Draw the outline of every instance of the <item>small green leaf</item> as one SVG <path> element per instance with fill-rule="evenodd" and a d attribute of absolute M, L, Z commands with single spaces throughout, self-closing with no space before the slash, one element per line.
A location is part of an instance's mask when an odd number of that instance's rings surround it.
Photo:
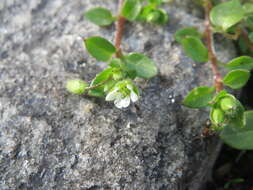
<path fill-rule="evenodd" d="M 90 10 L 87 11 L 84 16 L 90 21 L 95 24 L 102 26 L 106 26 L 112 24 L 115 20 L 115 19 L 112 15 L 112 14 L 108 9 L 102 8 L 98 7 L 100 8 L 94 8 Z"/>
<path fill-rule="evenodd" d="M 237 179 L 232 179 L 225 183 L 224 188 L 225 189 L 229 189 L 231 185 L 244 182 L 245 180 L 242 178 L 235 178 Z"/>
<path fill-rule="evenodd" d="M 85 90 L 86 87 L 88 86 L 86 82 L 82 80 L 76 79 L 74 80 L 68 80 L 66 84 L 66 89 L 70 92 L 74 94 L 79 95 L 84 94 Z"/>
<path fill-rule="evenodd" d="M 158 72 L 154 62 L 146 56 L 145 56 L 141 54 L 136 53 L 132 53 L 127 56 L 124 57 L 126 64 L 126 65 L 129 70 L 133 70 L 135 71 L 137 76 L 146 79 L 151 78 L 158 74 L 156 73 Z"/>
<path fill-rule="evenodd" d="M 186 27 L 188 28 L 184 28 L 177 30 L 174 36 L 175 36 L 175 40 L 179 43 L 181 43 L 182 39 L 186 38 L 184 37 L 192 36 L 197 38 L 201 38 L 202 36 L 202 34 L 198 32 L 196 28 L 192 27 Z"/>
<path fill-rule="evenodd" d="M 112 76 L 113 72 L 113 68 L 108 68 L 104 70 L 100 73 L 96 75 L 96 76 L 91 83 L 90 87 L 91 87 L 98 84 L 103 82 L 107 80 Z M 88 95 L 100 97 L 105 96 L 104 88 L 106 84 L 105 84 L 103 85 L 102 85 L 94 89 L 90 90 L 89 91 Z"/>
<path fill-rule="evenodd" d="M 250 72 L 246 70 L 240 69 L 236 70 L 234 70 L 230 72 L 224 77 L 223 82 L 226 86 L 228 86 L 233 89 L 237 89 L 242 87 L 246 84 L 250 77 Z"/>
<path fill-rule="evenodd" d="M 184 105 L 191 108 L 199 108 L 206 107 L 211 100 L 212 100 L 215 90 L 215 88 L 205 87 L 207 86 L 200 86 L 202 87 L 197 87 L 190 91 L 190 92 L 185 98 L 183 102 L 183 106 Z"/>
<path fill-rule="evenodd" d="M 253 13 L 253 3 L 247 3 L 243 4 L 243 10 L 244 8 L 245 13 L 249 14 Z"/>
<path fill-rule="evenodd" d="M 216 26 L 221 28 L 224 31 L 241 21 L 243 18 L 245 13 L 243 8 L 241 5 L 239 0 L 232 0 L 222 3 L 219 4 L 212 9 L 210 13 L 210 17 L 212 24 Z"/>
<path fill-rule="evenodd" d="M 141 10 L 141 4 L 139 0 L 125 0 L 123 7 L 121 11 L 121 15 L 128 19 L 128 20 L 132 21 L 136 19 L 139 14 Z"/>
<path fill-rule="evenodd" d="M 199 62 L 207 62 L 208 60 L 208 51 L 207 49 L 200 39 L 192 36 L 188 36 L 181 40 L 181 41 L 183 48 L 187 56 L 191 57 L 194 61 Z"/>
<path fill-rule="evenodd" d="M 230 61 L 226 66 L 226 68 L 233 70 L 238 69 L 252 70 L 253 68 L 253 58 L 249 56 L 241 56 L 239 57 L 238 57 Z"/>
<path fill-rule="evenodd" d="M 88 51 L 93 57 L 100 61 L 108 61 L 116 51 L 116 49 L 110 42 L 103 38 L 96 36 L 85 39 L 85 44 Z"/>
<path fill-rule="evenodd" d="M 253 111 L 247 111 L 245 112 L 244 113 L 244 122 L 245 126 L 241 127 L 234 127 L 233 125 L 229 125 L 224 128 L 224 129 L 220 134 L 221 139 L 227 144 L 234 148 L 238 149 L 247 150 L 252 150 L 253 148 Z"/>

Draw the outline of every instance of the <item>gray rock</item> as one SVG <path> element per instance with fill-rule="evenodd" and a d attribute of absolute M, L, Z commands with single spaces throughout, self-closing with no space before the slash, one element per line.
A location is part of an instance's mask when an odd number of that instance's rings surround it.
<path fill-rule="evenodd" d="M 179 8 L 170 8 L 171 22 L 165 27 L 161 27 L 144 24 L 127 24 L 122 47 L 125 52 L 142 52 L 155 60 L 160 71 L 159 75 L 148 82 L 138 81 L 142 87 L 142 99 L 137 103 L 124 110 L 120 110 L 101 99 L 76 96 L 67 93 L 64 87 L 66 79 L 77 78 L 82 78 L 89 81 L 100 71 L 105 67 L 105 63 L 98 63 L 87 54 L 83 45 L 82 39 L 92 35 L 101 35 L 112 41 L 114 36 L 114 26 L 103 28 L 98 27 L 83 19 L 83 12 L 91 7 L 100 6 L 106 7 L 116 12 L 117 5 L 116 1 L 108 0 L 77 0 L 73 1 L 65 0 L 1 0 L 0 5 L 0 81 L 0 190 L 7 190 L 13 189 L 49 190 L 54 189 L 61 190 L 175 190 L 188 188 L 192 190 L 196 190 L 205 182 L 219 149 L 219 143 L 215 138 L 204 140 L 198 137 L 204 127 L 209 114 L 204 110 L 190 110 L 181 105 L 182 100 L 189 90 L 198 85 L 210 85 L 212 77 L 208 65 L 195 63 L 183 54 L 180 46 L 175 43 L 173 35 L 176 29 L 188 25 L 200 25 L 202 21 L 185 13 Z M 233 53 L 226 51 L 233 49 L 232 43 L 227 43 L 219 48 L 224 60 L 234 57 Z"/>

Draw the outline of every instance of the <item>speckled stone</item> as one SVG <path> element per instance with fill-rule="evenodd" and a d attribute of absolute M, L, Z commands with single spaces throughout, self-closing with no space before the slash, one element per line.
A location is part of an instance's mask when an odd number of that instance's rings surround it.
<path fill-rule="evenodd" d="M 95 75 L 105 67 L 105 63 L 97 62 L 86 53 L 82 39 L 94 35 L 100 35 L 112 41 L 114 37 L 114 26 L 103 28 L 94 25 L 83 19 L 83 12 L 91 7 L 100 6 L 106 7 L 116 12 L 117 2 L 109 0 L 0 0 L 0 120 L 0 190 L 144 190 L 196 190 L 205 182 L 220 147 L 217 139 L 202 139 L 198 137 L 205 124 L 208 114 L 205 110 L 190 110 L 181 105 L 182 100 L 189 90 L 199 85 L 210 85 L 212 78 L 208 65 L 195 63 L 185 56 L 180 47 L 173 38 L 173 33 L 179 28 L 185 26 L 199 26 L 204 22 L 184 12 L 184 7 L 167 7 L 171 21 L 167 26 L 161 27 L 145 24 L 133 24 L 127 23 L 122 46 L 123 52 L 141 52 L 152 58 L 156 63 L 159 69 L 159 75 L 147 83 L 143 81 L 138 82 L 142 87 L 141 99 L 138 103 L 123 110 L 116 109 L 113 104 L 100 99 L 75 96 L 67 93 L 64 87 L 66 79 L 80 78 L 90 81 Z M 218 45 L 220 54 L 224 61 L 231 59 L 234 55 L 234 47 L 229 41 Z"/>

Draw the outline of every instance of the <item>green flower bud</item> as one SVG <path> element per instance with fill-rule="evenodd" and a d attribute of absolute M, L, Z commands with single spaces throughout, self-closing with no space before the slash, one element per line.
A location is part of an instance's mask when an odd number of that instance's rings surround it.
<path fill-rule="evenodd" d="M 146 20 L 148 22 L 154 22 L 158 20 L 160 16 L 160 13 L 157 11 L 153 11 L 147 15 Z"/>
<path fill-rule="evenodd" d="M 146 20 L 147 22 L 151 22 L 157 24 L 165 24 L 167 23 L 169 18 L 167 12 L 165 10 L 161 9 L 157 9 L 151 12 L 146 16 Z"/>
<path fill-rule="evenodd" d="M 88 86 L 86 82 L 82 80 L 75 79 L 73 80 L 68 80 L 66 84 L 66 89 L 70 92 L 74 94 L 80 95 L 84 93 L 85 92 L 85 88 Z"/>
<path fill-rule="evenodd" d="M 236 106 L 236 102 L 234 98 L 232 97 L 227 96 L 223 98 L 220 100 L 220 106 L 222 110 L 226 112 L 227 111 L 229 111 L 235 108 L 236 108 L 237 104 Z"/>
<path fill-rule="evenodd" d="M 224 112 L 220 109 L 214 108 L 211 112 L 211 119 L 214 123 L 215 124 L 222 124 L 225 120 L 225 116 Z"/>

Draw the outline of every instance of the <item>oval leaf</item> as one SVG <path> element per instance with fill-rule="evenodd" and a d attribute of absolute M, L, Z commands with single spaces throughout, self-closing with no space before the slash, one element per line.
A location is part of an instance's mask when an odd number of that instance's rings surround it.
<path fill-rule="evenodd" d="M 252 70 L 253 68 L 253 58 L 249 56 L 242 56 L 238 57 L 230 61 L 226 66 L 226 68 L 233 70 L 237 69 L 241 69 Z"/>
<path fill-rule="evenodd" d="M 108 61 L 116 51 L 116 49 L 110 42 L 105 39 L 100 37 L 94 36 L 95 37 L 91 37 L 85 40 L 85 44 L 88 51 L 93 57 L 100 61 Z"/>
<path fill-rule="evenodd" d="M 192 36 L 197 38 L 201 38 L 202 37 L 201 33 L 198 32 L 196 28 L 192 27 L 186 27 L 188 28 L 184 28 L 177 30 L 174 36 L 175 36 L 175 40 L 180 43 L 181 43 L 182 39 L 183 39 L 188 36 Z"/>
<path fill-rule="evenodd" d="M 242 87 L 246 84 L 250 77 L 250 72 L 246 70 L 240 69 L 236 70 L 234 70 L 230 72 L 224 77 L 223 82 L 226 86 L 228 86 L 233 89 L 237 89 Z"/>
<path fill-rule="evenodd" d="M 106 26 L 112 24 L 113 21 L 115 21 L 115 19 L 112 15 L 112 14 L 108 9 L 102 8 L 98 7 L 100 8 L 94 8 L 90 10 L 89 10 L 84 14 L 85 18 L 92 22 L 92 23 L 102 26 Z"/>
<path fill-rule="evenodd" d="M 245 126 L 241 127 L 241 128 L 229 126 L 229 125 L 225 127 L 223 131 L 220 134 L 221 139 L 227 144 L 234 148 L 239 149 L 249 150 L 253 149 L 253 111 L 248 111 L 244 112 L 244 120 Z"/>
<path fill-rule="evenodd" d="M 244 12 L 245 13 L 243 8 L 241 5 L 239 0 L 230 0 L 230 1 L 222 3 L 221 3 L 213 8 L 210 13 L 210 17 L 212 24 L 220 28 L 224 31 L 225 31 L 232 26 L 236 24 L 242 20 L 244 16 Z"/>
<path fill-rule="evenodd" d="M 192 36 L 188 36 L 181 40 L 181 41 L 183 48 L 187 56 L 191 57 L 194 61 L 199 62 L 207 62 L 208 60 L 208 51 L 206 47 L 204 45 L 200 39 Z"/>
<path fill-rule="evenodd" d="M 121 15 L 128 19 L 128 20 L 132 21 L 136 19 L 139 14 L 141 10 L 141 4 L 139 0 L 125 0 L 124 4 L 121 11 Z"/>
<path fill-rule="evenodd" d="M 211 100 L 212 100 L 215 90 L 215 88 L 205 87 L 207 86 L 200 86 L 202 87 L 197 87 L 190 91 L 190 92 L 185 98 L 183 102 L 183 106 L 184 105 L 191 108 L 199 108 L 206 107 Z"/>
<path fill-rule="evenodd" d="M 145 56 L 141 54 L 136 53 L 132 53 L 127 56 L 125 56 L 126 65 L 129 70 L 133 70 L 135 71 L 137 76 L 143 78 L 147 79 L 150 78 L 154 77 L 157 73 L 158 72 L 154 62 L 146 56 Z"/>

